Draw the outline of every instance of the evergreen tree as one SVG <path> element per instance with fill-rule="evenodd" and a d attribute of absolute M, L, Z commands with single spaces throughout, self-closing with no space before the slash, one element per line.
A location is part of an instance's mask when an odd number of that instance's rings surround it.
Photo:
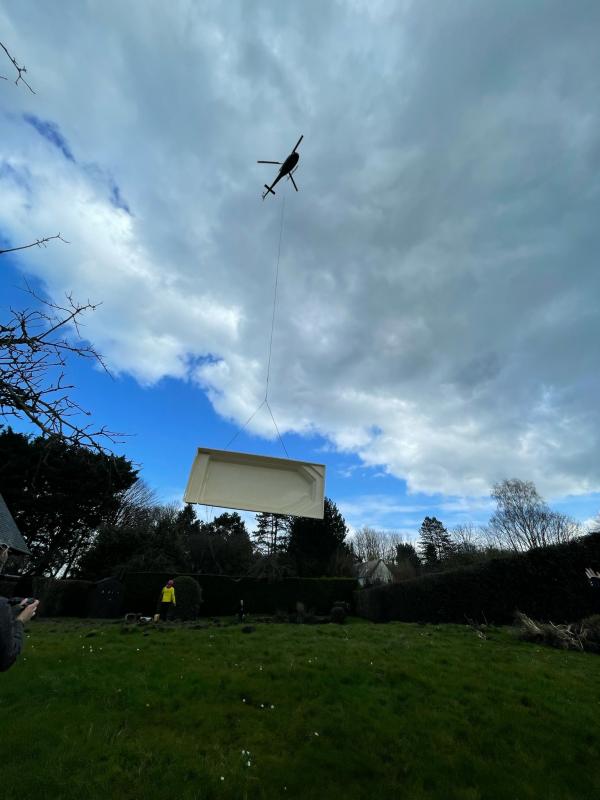
<path fill-rule="evenodd" d="M 90 545 L 98 529 L 118 511 L 123 494 L 135 483 L 137 474 L 132 463 L 123 457 L 110 456 L 66 442 L 59 437 L 34 437 L 14 432 L 9 428 L 0 431 L 0 485 L 2 494 L 32 554 L 27 569 L 29 573 L 41 575 L 69 574 Z"/>
<path fill-rule="evenodd" d="M 432 542 L 429 542 L 423 546 L 423 559 L 425 566 L 430 567 L 436 566 L 439 562 L 437 555 L 436 548 Z"/>
<path fill-rule="evenodd" d="M 198 523 L 188 538 L 190 557 L 190 567 L 193 572 L 217 574 L 238 575 L 246 575 L 249 569 L 252 559 L 252 544 L 244 522 L 237 512 L 231 513 L 225 512 L 207 523 Z"/>
<path fill-rule="evenodd" d="M 425 517 L 420 529 L 420 544 L 426 563 L 429 564 L 441 561 L 451 556 L 453 552 L 453 545 L 449 533 L 440 520 L 435 517 Z"/>
<path fill-rule="evenodd" d="M 290 534 L 288 552 L 295 562 L 297 574 L 301 576 L 319 576 L 331 574 L 332 565 L 339 550 L 345 543 L 345 538 L 348 532 L 345 521 L 334 502 L 325 497 L 324 506 L 324 516 L 323 520 L 301 517 L 293 517 L 290 527 Z"/>
<path fill-rule="evenodd" d="M 274 557 L 286 551 L 288 545 L 291 521 L 292 518 L 286 515 L 272 513 L 260 512 L 256 514 L 256 523 L 257 527 L 253 537 L 256 550 L 261 556 Z"/>
<path fill-rule="evenodd" d="M 191 503 L 186 503 L 184 507 L 179 512 L 177 516 L 176 523 L 178 529 L 182 535 L 186 536 L 186 537 L 198 532 L 200 525 L 199 521 L 197 519 L 194 507 Z"/>
<path fill-rule="evenodd" d="M 79 561 L 77 573 L 79 577 L 95 580 L 126 571 L 150 571 L 183 572 L 189 570 L 189 540 L 186 534 L 186 525 L 190 523 L 188 509 L 179 510 L 176 506 L 155 506 L 138 511 L 135 516 L 126 518 L 123 522 L 104 525 L 99 530 L 91 546 Z"/>
<path fill-rule="evenodd" d="M 344 541 L 334 552 L 331 558 L 329 568 L 327 574 L 334 577 L 355 577 L 356 573 L 356 565 L 359 561 L 355 552 L 352 541 L 349 544 Z"/>
<path fill-rule="evenodd" d="M 410 564 L 417 571 L 421 565 L 421 561 L 413 544 L 406 542 L 405 543 L 401 543 L 396 546 L 396 564 L 399 565 L 406 563 Z"/>

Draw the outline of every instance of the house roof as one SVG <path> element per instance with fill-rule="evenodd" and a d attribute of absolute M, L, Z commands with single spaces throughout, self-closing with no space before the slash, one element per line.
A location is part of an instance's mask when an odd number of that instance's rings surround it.
<path fill-rule="evenodd" d="M 382 559 L 373 559 L 368 561 L 360 563 L 356 565 L 357 576 L 363 578 L 370 576 L 372 572 L 376 569 L 380 562 L 382 562 Z"/>
<path fill-rule="evenodd" d="M 30 555 L 30 551 L 27 546 L 7 506 L 1 494 L 0 495 L 0 544 L 7 544 L 11 550 L 24 554 Z"/>

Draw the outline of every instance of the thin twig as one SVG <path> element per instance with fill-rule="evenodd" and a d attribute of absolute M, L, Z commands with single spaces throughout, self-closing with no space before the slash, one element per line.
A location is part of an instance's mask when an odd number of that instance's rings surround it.
<path fill-rule="evenodd" d="M 18 75 L 16 81 L 15 79 L 15 84 L 18 85 L 19 81 L 23 82 L 31 92 L 31 93 L 36 94 L 36 93 L 22 75 L 27 72 L 26 66 L 19 66 L 16 60 L 10 53 L 4 44 L 0 41 L 0 46 L 5 52 L 7 56 L 17 71 Z M 5 76 L 0 76 L 1 77 L 6 80 L 9 80 Z"/>
<path fill-rule="evenodd" d="M 94 359 L 109 373 L 100 354 L 84 339 L 79 342 L 68 342 L 66 331 L 73 327 L 81 339 L 80 315 L 97 307 L 89 302 L 84 305 L 76 303 L 71 295 L 67 295 L 68 304 L 64 306 L 43 299 L 27 286 L 28 292 L 42 305 L 40 309 L 20 311 L 11 310 L 12 318 L 5 323 L 0 322 L 0 417 L 26 418 L 48 437 L 52 436 L 102 452 L 109 452 L 102 442 L 120 443 L 122 434 L 112 432 L 103 427 L 97 431 L 88 425 L 80 425 L 73 417 L 80 415 L 88 418 L 90 414 L 68 396 L 74 387 L 65 382 L 64 369 L 68 354 Z M 45 313 L 44 306 L 50 310 Z"/>
<path fill-rule="evenodd" d="M 46 243 L 54 239 L 58 239 L 64 243 L 71 244 L 62 237 L 60 233 L 59 234 L 52 236 L 42 238 L 35 241 L 27 245 L 6 249 L 0 249 L 0 255 L 7 253 L 13 252 L 30 248 L 36 246 L 40 247 L 42 246 L 46 247 Z"/>

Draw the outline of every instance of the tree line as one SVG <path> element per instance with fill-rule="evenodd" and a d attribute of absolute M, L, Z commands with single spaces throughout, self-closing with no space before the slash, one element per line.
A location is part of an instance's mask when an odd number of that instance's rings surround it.
<path fill-rule="evenodd" d="M 493 485 L 491 496 L 497 506 L 486 525 L 477 526 L 470 522 L 459 524 L 450 530 L 436 517 L 426 516 L 420 527 L 416 544 L 405 541 L 400 534 L 365 527 L 357 532 L 353 540 L 353 549 L 361 562 L 379 558 L 400 568 L 399 577 L 412 577 L 423 572 L 438 572 L 509 554 L 569 541 L 583 534 L 582 526 L 574 519 L 549 507 L 532 482 L 518 479 L 506 479 Z"/>
<path fill-rule="evenodd" d="M 263 513 L 256 514 L 256 530 L 250 533 L 239 513 L 224 512 L 210 520 L 199 519 L 194 506 L 161 505 L 130 460 L 67 441 L 61 436 L 32 436 L 0 428 L 0 490 L 31 552 L 24 572 L 31 574 L 98 579 L 127 570 L 204 573 L 275 578 L 290 576 L 353 576 L 356 563 L 379 559 L 395 565 L 398 578 L 409 578 L 421 573 L 450 569 L 511 552 L 567 541 L 583 533 L 577 521 L 549 508 L 532 483 L 514 479 L 496 484 L 491 492 L 497 508 L 484 528 L 463 523 L 449 531 L 439 519 L 427 516 L 421 524 L 415 544 L 396 533 L 365 527 L 350 536 L 348 527 L 335 502 L 326 497 L 323 520 Z"/>

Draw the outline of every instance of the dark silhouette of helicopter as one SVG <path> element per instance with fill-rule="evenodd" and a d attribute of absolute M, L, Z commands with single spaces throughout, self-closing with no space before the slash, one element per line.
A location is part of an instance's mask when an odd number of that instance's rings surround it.
<path fill-rule="evenodd" d="M 273 188 L 286 174 L 290 178 L 296 191 L 299 191 L 293 177 L 293 173 L 297 168 L 297 164 L 300 157 L 296 151 L 303 138 L 303 134 L 296 144 L 292 152 L 287 157 L 284 162 L 268 161 L 260 160 L 256 163 L 277 164 L 281 165 L 278 175 L 270 187 L 266 183 L 263 187 L 267 190 L 262 194 L 263 201 L 269 192 L 275 195 Z"/>

